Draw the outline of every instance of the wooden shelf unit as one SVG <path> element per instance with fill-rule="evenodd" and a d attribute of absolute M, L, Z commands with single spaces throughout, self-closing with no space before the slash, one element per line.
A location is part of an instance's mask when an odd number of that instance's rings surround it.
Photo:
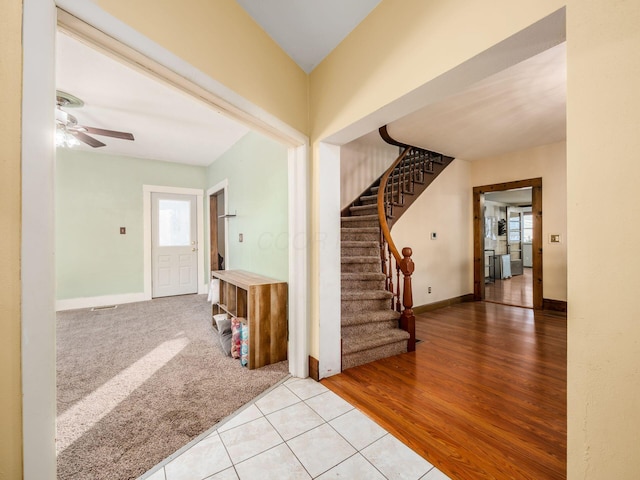
<path fill-rule="evenodd" d="M 287 283 L 241 270 L 212 271 L 212 277 L 220 279 L 220 302 L 212 306 L 212 314 L 227 313 L 231 316 L 239 318 L 248 325 L 249 334 L 248 369 L 254 369 L 287 359 L 287 341 L 288 337 L 287 320 L 287 300 L 288 290 Z"/>

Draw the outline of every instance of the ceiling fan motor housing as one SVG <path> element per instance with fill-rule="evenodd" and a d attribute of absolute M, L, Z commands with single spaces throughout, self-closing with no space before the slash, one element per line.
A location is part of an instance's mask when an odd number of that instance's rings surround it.
<path fill-rule="evenodd" d="M 133 141 L 135 137 L 130 133 L 110 130 L 79 125 L 76 117 L 63 110 L 63 108 L 78 108 L 83 106 L 84 102 L 80 99 L 66 92 L 56 90 L 56 101 L 57 105 L 56 114 L 56 120 L 57 128 L 61 129 L 67 134 L 73 135 L 75 138 L 88 145 L 95 148 L 105 146 L 106 144 L 86 134 L 88 133 Z"/>

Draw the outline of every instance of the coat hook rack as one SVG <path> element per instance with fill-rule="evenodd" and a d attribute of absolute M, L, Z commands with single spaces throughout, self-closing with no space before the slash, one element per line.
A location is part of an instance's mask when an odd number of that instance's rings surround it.
<path fill-rule="evenodd" d="M 218 218 L 229 218 L 236 217 L 237 215 L 237 211 L 232 214 L 228 213 L 221 215 L 218 216 Z"/>

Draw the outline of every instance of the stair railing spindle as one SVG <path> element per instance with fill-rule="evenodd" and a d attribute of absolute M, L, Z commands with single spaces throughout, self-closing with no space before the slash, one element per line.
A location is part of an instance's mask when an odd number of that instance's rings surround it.
<path fill-rule="evenodd" d="M 395 310 L 398 312 L 402 312 L 401 297 L 401 293 L 400 274 L 401 268 L 400 270 L 400 265 L 396 260 L 396 271 L 397 279 L 396 288 L 396 292 L 395 296 L 396 300 Z"/>
<path fill-rule="evenodd" d="M 410 166 L 411 176 L 412 183 L 416 181 L 416 165 L 419 160 L 419 155 L 414 155 L 412 158 Z"/>
<path fill-rule="evenodd" d="M 393 281 L 393 269 L 392 265 L 393 259 L 390 249 L 387 249 L 388 257 L 388 263 L 389 267 L 388 274 L 388 291 L 395 295 Z M 393 304 L 394 300 L 392 295 L 391 302 L 391 307 L 393 310 Z"/>
<path fill-rule="evenodd" d="M 378 216 L 382 234 L 386 242 L 389 253 L 389 262 L 388 267 L 390 271 L 389 277 L 391 290 L 393 294 L 391 308 L 401 312 L 400 326 L 409 333 L 410 337 L 408 341 L 408 351 L 415 351 L 415 318 L 410 309 L 411 315 L 407 316 L 404 312 L 408 306 L 404 305 L 404 311 L 401 302 L 411 297 L 411 292 L 408 297 L 405 290 L 401 296 L 400 269 L 406 280 L 408 272 L 403 269 L 409 263 L 401 257 L 390 234 L 390 230 L 387 218 L 387 206 L 384 201 L 390 199 L 387 195 L 389 178 L 393 173 L 397 166 L 402 164 L 412 148 L 407 146 L 398 158 L 383 175 L 380 181 L 377 203 L 378 211 Z M 396 264 L 396 281 L 395 292 L 393 284 L 392 262 L 395 258 Z M 391 202 L 387 205 L 391 205 L 393 201 L 395 188 L 392 180 L 391 185 Z M 411 288 L 411 283 L 405 281 L 404 285 L 404 289 Z M 408 249 L 404 248 L 403 252 Z"/>

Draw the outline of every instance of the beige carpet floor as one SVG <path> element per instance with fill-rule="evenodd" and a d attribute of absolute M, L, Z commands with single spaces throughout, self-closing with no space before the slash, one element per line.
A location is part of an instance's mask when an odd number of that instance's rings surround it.
<path fill-rule="evenodd" d="M 288 372 L 288 363 L 284 362 L 254 370 L 243 368 L 238 361 L 224 355 L 210 320 L 211 310 L 204 295 L 188 295 L 119 306 L 115 309 L 98 311 L 82 310 L 59 312 L 57 318 L 57 423 L 58 478 L 62 480 L 79 479 L 134 479 L 286 376 Z"/>

